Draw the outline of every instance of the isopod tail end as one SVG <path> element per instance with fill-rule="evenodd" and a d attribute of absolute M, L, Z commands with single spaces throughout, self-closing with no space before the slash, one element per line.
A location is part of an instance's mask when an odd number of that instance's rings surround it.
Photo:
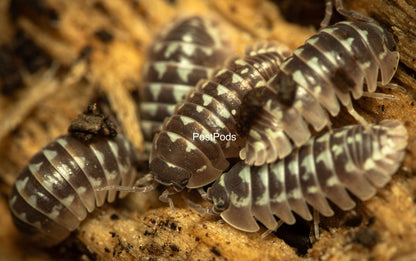
<path fill-rule="evenodd" d="M 387 134 L 386 133 L 387 139 L 384 141 L 388 144 L 384 144 L 386 145 L 394 151 L 399 152 L 397 151 L 402 151 L 407 147 L 408 141 L 408 133 L 406 128 L 402 122 L 395 120 L 384 120 L 380 122 L 380 125 L 386 128 Z"/>
<path fill-rule="evenodd" d="M 366 171 L 366 176 L 376 187 L 380 188 L 386 185 L 394 174 L 395 174 L 400 166 L 405 154 L 405 150 L 407 146 L 408 134 L 406 128 L 401 121 L 393 120 L 382 120 L 379 125 L 382 134 L 379 137 L 379 146 L 380 150 L 379 157 L 373 158 L 374 166 Z"/>
<path fill-rule="evenodd" d="M 387 65 L 389 66 L 382 66 L 380 67 L 381 77 L 381 81 L 382 85 L 387 85 L 391 80 L 395 74 L 396 73 L 400 57 L 399 52 L 395 51 L 388 51 L 386 55 L 381 60 L 382 63 Z"/>

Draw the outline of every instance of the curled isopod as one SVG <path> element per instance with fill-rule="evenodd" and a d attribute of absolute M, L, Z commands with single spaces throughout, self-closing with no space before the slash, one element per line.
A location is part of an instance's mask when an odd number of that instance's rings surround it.
<path fill-rule="evenodd" d="M 279 72 L 269 81 L 260 98 L 262 105 L 251 125 L 246 144 L 240 153 L 240 158 L 250 165 L 259 165 L 272 162 L 279 158 L 283 158 L 291 152 L 293 144 L 297 147 L 305 143 L 311 136 L 309 125 L 318 132 L 325 127 L 330 127 L 331 123 L 328 113 L 333 116 L 339 115 L 341 105 L 345 106 L 349 113 L 362 125 L 367 126 L 365 119 L 355 111 L 352 105 L 352 99 L 358 99 L 363 96 L 364 89 L 371 94 L 375 91 L 379 77 L 383 86 L 389 83 L 396 71 L 399 59 L 399 53 L 395 51 L 396 45 L 392 34 L 368 18 L 367 21 L 343 21 L 322 29 L 294 51 L 292 56 L 287 59 L 281 64 Z M 353 13 L 364 19 L 361 14 Z"/>
<path fill-rule="evenodd" d="M 137 160 L 136 152 L 133 146 L 123 135 L 104 130 L 104 135 L 87 135 L 87 142 L 83 134 L 81 139 L 70 134 L 60 136 L 43 148 L 30 159 L 28 164 L 20 173 L 13 187 L 9 202 L 9 206 L 15 224 L 19 230 L 28 235 L 34 242 L 44 246 L 52 246 L 64 240 L 86 218 L 88 213 L 103 205 L 105 201 L 112 202 L 116 199 L 118 192 L 114 190 L 106 191 L 97 191 L 96 188 L 115 185 L 132 186 L 137 178 L 135 167 Z M 124 197 L 127 192 L 120 192 L 119 197 Z M 98 129 L 91 128 L 91 133 Z"/>
<path fill-rule="evenodd" d="M 150 147 L 154 134 L 159 131 L 165 118 L 172 115 L 174 106 L 178 103 L 183 101 L 189 90 L 193 89 L 199 80 L 208 78 L 214 67 L 221 65 L 224 61 L 226 56 L 226 44 L 222 39 L 217 23 L 211 20 L 197 16 L 193 16 L 185 18 L 178 19 L 164 28 L 151 47 L 148 57 L 149 60 L 145 68 L 144 78 L 147 83 L 140 90 L 140 99 L 141 123 L 145 140 L 146 140 L 146 147 Z"/>
<path fill-rule="evenodd" d="M 343 210 L 351 210 L 355 205 L 347 190 L 361 200 L 367 200 L 375 195 L 376 189 L 384 186 L 399 167 L 404 156 L 407 143 L 407 130 L 399 121 L 385 120 L 378 125 L 370 125 L 369 130 L 360 125 L 346 126 L 310 139 L 307 143 L 293 151 L 286 157 L 273 163 L 260 166 L 248 166 L 242 160 L 220 177 L 207 191 L 207 198 L 213 201 L 213 206 L 211 212 L 220 214 L 221 218 L 237 229 L 249 232 L 254 232 L 259 230 L 256 219 L 270 230 L 277 230 L 279 222 L 275 219 L 274 215 L 287 224 L 292 224 L 296 221 L 292 211 L 296 213 L 305 220 L 313 220 L 308 205 L 326 217 L 335 214 L 326 200 L 328 199 Z"/>

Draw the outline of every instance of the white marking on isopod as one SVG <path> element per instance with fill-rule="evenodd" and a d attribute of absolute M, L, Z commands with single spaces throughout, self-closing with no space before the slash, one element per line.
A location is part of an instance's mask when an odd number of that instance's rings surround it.
<path fill-rule="evenodd" d="M 185 42 L 193 42 L 193 35 L 190 33 L 186 33 L 188 34 L 184 34 L 182 37 L 182 40 Z"/>
<path fill-rule="evenodd" d="M 203 106 L 207 106 L 208 105 L 212 102 L 213 98 L 212 96 L 205 94 L 202 95 L 203 102 Z"/>
<path fill-rule="evenodd" d="M 335 156 L 338 157 L 338 156 L 343 154 L 344 152 L 344 148 L 342 144 L 341 145 L 335 144 L 332 145 L 332 150 Z"/>
<path fill-rule="evenodd" d="M 366 159 L 363 166 L 365 170 L 369 170 L 375 168 L 376 165 L 373 159 L 369 158 L 370 159 Z"/>
<path fill-rule="evenodd" d="M 188 82 L 189 80 L 188 78 L 192 71 L 191 69 L 182 67 L 178 67 L 177 69 L 177 73 L 180 78 L 183 82 Z"/>
<path fill-rule="evenodd" d="M 244 60 L 240 59 L 238 59 L 233 62 L 238 65 L 243 66 L 247 65 L 247 64 Z"/>
<path fill-rule="evenodd" d="M 238 74 L 234 73 L 233 72 L 232 79 L 232 83 L 235 84 L 243 80 Z"/>
<path fill-rule="evenodd" d="M 59 201 L 61 201 L 63 205 L 67 206 L 71 206 L 71 205 L 74 201 L 75 197 L 72 193 L 72 195 L 69 195 L 61 200 Z"/>
<path fill-rule="evenodd" d="M 8 203 L 12 206 L 16 203 L 17 197 L 16 195 L 11 195 L 10 201 L 9 202 L 11 203 Z"/>
<path fill-rule="evenodd" d="M 183 44 L 183 48 L 182 49 L 185 54 L 189 56 L 193 56 L 195 52 L 196 48 L 196 46 L 192 44 Z M 211 50 L 210 48 L 209 50 Z"/>
<path fill-rule="evenodd" d="M 296 70 L 293 74 L 293 78 L 299 85 L 304 87 L 309 85 L 307 83 L 307 82 L 303 74 L 300 70 Z"/>
<path fill-rule="evenodd" d="M 337 176 L 333 174 L 327 181 L 326 185 L 329 187 L 333 187 L 332 186 L 340 184 L 339 180 Z"/>
<path fill-rule="evenodd" d="M 33 174 L 37 174 L 35 173 L 39 172 L 40 169 L 43 164 L 43 162 L 38 162 L 40 163 L 33 163 L 28 165 L 28 167 L 30 171 Z"/>
<path fill-rule="evenodd" d="M 162 89 L 162 85 L 159 83 L 150 83 L 148 87 L 149 91 L 150 90 L 152 97 L 153 100 L 158 100 L 158 98 L 160 94 Z"/>
<path fill-rule="evenodd" d="M 169 138 L 172 143 L 176 142 L 179 139 L 183 139 L 183 137 L 175 133 L 169 131 L 165 133 L 167 134 Z"/>
<path fill-rule="evenodd" d="M 258 87 L 266 86 L 267 83 L 265 81 L 261 80 L 257 82 L 255 86 L 255 88 L 260 88 Z"/>
<path fill-rule="evenodd" d="M 249 72 L 249 68 L 243 68 L 245 69 L 241 70 L 241 74 L 245 74 Z"/>
<path fill-rule="evenodd" d="M 345 163 L 345 167 L 344 167 L 346 172 L 354 172 L 357 168 L 355 164 L 351 161 L 349 161 Z"/>
<path fill-rule="evenodd" d="M 230 91 L 229 89 L 224 86 L 220 84 L 218 84 L 216 89 L 217 91 L 217 95 L 220 96 L 224 94 L 228 94 Z"/>
<path fill-rule="evenodd" d="M 302 194 L 303 195 L 300 189 L 299 188 L 295 188 L 291 190 L 292 191 L 287 192 L 287 196 L 290 198 L 298 199 L 302 198 Z"/>
<path fill-rule="evenodd" d="M 163 77 L 163 76 L 167 70 L 167 67 L 165 63 L 164 62 L 160 62 L 158 63 L 154 63 L 153 66 L 156 71 L 157 71 L 158 75 L 158 79 L 162 79 Z"/>
<path fill-rule="evenodd" d="M 307 189 L 307 193 L 310 194 L 314 194 L 318 192 L 319 190 L 317 186 L 308 186 Z"/>
<path fill-rule="evenodd" d="M 352 43 L 354 40 L 354 38 L 352 37 L 350 37 L 345 40 L 341 41 L 341 42 L 346 49 L 351 53 L 353 52 L 352 49 Z"/>
<path fill-rule="evenodd" d="M 107 141 L 107 142 L 115 158 L 118 159 L 119 157 L 119 149 L 118 144 L 110 140 Z M 119 161 L 121 160 L 116 160 L 118 166 L 119 172 L 120 173 L 124 175 L 129 170 L 128 166 L 123 166 L 123 164 Z"/>
<path fill-rule="evenodd" d="M 249 135 L 253 138 L 257 140 L 261 140 L 261 136 L 259 132 L 253 129 L 251 129 Z"/>
<path fill-rule="evenodd" d="M 58 154 L 56 151 L 47 149 L 44 149 L 42 152 L 46 158 L 50 161 L 54 159 Z"/>
<path fill-rule="evenodd" d="M 205 108 L 202 106 L 197 105 L 196 107 L 196 111 L 199 113 L 201 113 Z"/>
<path fill-rule="evenodd" d="M 76 189 L 76 190 L 79 195 L 82 195 L 87 192 L 87 188 L 85 186 L 81 186 Z"/>
<path fill-rule="evenodd" d="M 164 56 L 165 58 L 169 58 L 172 54 L 176 52 L 179 47 L 179 44 L 176 42 L 172 42 L 168 44 L 167 43 L 167 47 L 164 53 Z"/>
<path fill-rule="evenodd" d="M 181 115 L 179 116 L 181 121 L 182 121 L 183 125 L 186 126 L 186 125 L 196 123 L 196 121 L 192 118 L 185 116 Z"/>
<path fill-rule="evenodd" d="M 19 179 L 17 179 L 15 185 L 18 192 L 19 190 L 19 192 L 23 190 L 25 187 L 29 179 L 29 178 L 27 175 L 23 180 Z"/>

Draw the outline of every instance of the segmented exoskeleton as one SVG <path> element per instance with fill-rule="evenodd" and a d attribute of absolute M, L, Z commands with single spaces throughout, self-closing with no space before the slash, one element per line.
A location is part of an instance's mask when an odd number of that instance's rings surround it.
<path fill-rule="evenodd" d="M 364 88 L 370 93 L 376 91 L 378 76 L 383 86 L 389 83 L 396 71 L 399 59 L 399 54 L 395 49 L 396 45 L 392 34 L 381 27 L 368 17 L 366 21 L 344 21 L 322 29 L 315 35 L 306 41 L 304 45 L 295 50 L 291 56 L 281 64 L 279 73 L 272 78 L 264 89 L 261 101 L 263 105 L 251 125 L 246 145 L 240 152 L 240 158 L 250 165 L 259 165 L 272 162 L 289 154 L 292 149 L 292 141 L 296 147 L 305 143 L 311 135 L 309 123 L 317 132 L 331 125 L 328 113 L 333 116 L 338 115 L 341 105 L 345 106 L 350 114 L 361 124 L 367 125 L 366 121 L 355 111 L 352 105 L 352 99 L 359 99 L 363 94 Z M 351 13 L 361 19 L 367 18 L 357 13 Z M 341 2 L 337 1 L 338 6 Z"/>
<path fill-rule="evenodd" d="M 211 212 L 218 214 L 228 223 L 238 229 L 249 232 L 256 232 L 259 228 L 254 217 L 270 230 L 277 230 L 278 224 L 273 215 L 288 224 L 292 224 L 296 221 L 292 211 L 296 213 L 305 220 L 313 219 L 308 204 L 324 216 L 330 216 L 334 213 L 326 199 L 330 200 L 343 210 L 350 210 L 356 205 L 345 189 L 364 201 L 375 195 L 376 189 L 384 186 L 399 167 L 403 158 L 407 144 L 407 130 L 399 121 L 386 120 L 377 125 L 370 125 L 368 130 L 359 125 L 346 126 L 320 136 L 313 138 L 283 159 L 260 167 L 247 165 L 242 161 L 238 163 L 220 177 L 207 191 L 207 198 L 213 201 L 213 207 Z"/>
<path fill-rule="evenodd" d="M 59 137 L 50 143 L 31 158 L 28 164 L 20 173 L 13 188 L 9 203 L 14 222 L 21 231 L 27 234 L 37 243 L 44 246 L 50 246 L 58 243 L 65 239 L 86 217 L 88 213 L 103 205 L 105 201 L 112 202 L 116 199 L 117 191 L 113 190 L 107 191 L 97 191 L 97 188 L 109 186 L 132 186 L 137 178 L 134 165 L 138 162 L 136 152 L 132 144 L 123 135 L 119 134 L 113 138 L 97 136 L 87 143 L 70 135 L 66 135 Z M 127 192 L 120 192 L 119 197 L 124 197 Z"/>
<path fill-rule="evenodd" d="M 201 79 L 207 79 L 213 68 L 222 64 L 226 57 L 226 44 L 223 42 L 216 23 L 210 20 L 196 16 L 192 16 L 178 20 L 167 26 L 156 39 L 150 50 L 148 63 L 144 75 L 145 80 L 147 83 L 144 87 L 140 89 L 140 97 L 141 123 L 146 144 L 150 151 L 150 144 L 154 135 L 160 128 L 165 118 L 172 115 L 174 106 L 178 103 L 183 101 L 189 90 L 193 89 L 197 82 Z"/>
<path fill-rule="evenodd" d="M 288 49 L 281 45 L 275 45 L 271 43 L 263 43 L 254 48 L 247 49 L 246 54 L 243 58 L 233 58 L 228 61 L 223 68 L 216 70 L 209 79 L 200 81 L 194 90 L 189 93 L 184 102 L 177 105 L 173 115 L 164 121 L 162 130 L 155 137 L 150 158 L 150 169 L 155 181 L 169 187 L 162 195 L 160 199 L 167 199 L 167 195 L 180 191 L 185 188 L 199 188 L 216 180 L 219 176 L 229 165 L 227 158 L 236 157 L 245 141 L 238 136 L 237 119 L 242 101 L 248 91 L 265 85 L 268 79 L 278 72 L 281 61 L 290 55 Z"/>

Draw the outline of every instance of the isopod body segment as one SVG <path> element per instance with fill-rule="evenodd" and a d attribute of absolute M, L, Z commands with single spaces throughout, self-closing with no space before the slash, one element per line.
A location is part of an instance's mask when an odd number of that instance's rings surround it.
<path fill-rule="evenodd" d="M 332 216 L 334 212 L 328 203 L 327 198 L 343 210 L 351 210 L 355 205 L 347 190 L 361 200 L 366 200 L 375 195 L 376 189 L 384 186 L 399 167 L 404 156 L 407 143 L 407 130 L 399 121 L 385 120 L 378 125 L 370 125 L 370 131 L 359 125 L 352 125 L 333 130 L 333 133 L 327 133 L 310 139 L 307 143 L 293 151 L 286 157 L 273 163 L 260 166 L 249 166 L 241 161 L 220 177 L 208 190 L 208 198 L 213 200 L 213 212 L 220 214 L 225 221 L 237 229 L 250 232 L 256 232 L 259 228 L 256 219 L 266 226 L 270 230 L 276 230 L 277 224 L 274 215 L 287 224 L 292 224 L 296 221 L 292 211 L 296 213 L 305 220 L 311 220 L 312 218 L 308 205 L 325 216 Z"/>
<path fill-rule="evenodd" d="M 50 246 L 58 243 L 65 239 L 86 217 L 88 213 L 103 205 L 105 201 L 112 202 L 116 199 L 118 192 L 114 190 L 106 191 L 97 191 L 96 188 L 113 185 L 132 186 L 137 178 L 134 166 L 137 160 L 134 146 L 123 136 L 119 133 L 115 138 L 98 137 L 89 143 L 84 142 L 69 135 L 59 137 L 47 145 L 31 158 L 28 164 L 20 173 L 14 185 L 9 202 L 9 206 L 15 223 L 18 229 L 28 235 L 37 243 L 44 246 Z M 119 197 L 125 196 L 126 192 L 120 192 Z"/>

